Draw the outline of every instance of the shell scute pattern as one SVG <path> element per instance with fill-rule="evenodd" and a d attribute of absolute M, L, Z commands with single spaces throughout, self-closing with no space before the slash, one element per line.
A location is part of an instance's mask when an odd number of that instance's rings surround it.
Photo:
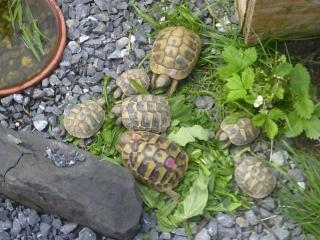
<path fill-rule="evenodd" d="M 125 164 L 131 171 L 135 177 L 144 183 L 155 188 L 157 190 L 164 193 L 166 190 L 174 188 L 179 182 L 187 169 L 188 163 L 188 159 L 187 154 L 176 145 L 164 136 L 148 132 L 138 131 L 140 132 L 134 132 L 142 137 L 138 140 L 130 139 L 129 142 L 122 146 L 121 157 Z M 173 159 L 177 167 L 171 169 L 166 166 L 166 161 Z"/>
<path fill-rule="evenodd" d="M 121 121 L 124 126 L 130 130 L 134 130 L 147 131 L 158 133 L 164 132 L 170 125 L 171 118 L 170 107 L 167 101 L 163 96 L 143 95 L 137 95 L 126 98 L 121 105 Z"/>
<path fill-rule="evenodd" d="M 122 73 L 116 80 L 116 84 L 121 90 L 123 97 L 131 96 L 134 95 L 138 94 L 137 90 L 132 86 L 131 81 L 131 80 L 135 80 L 146 89 L 148 89 L 150 85 L 150 79 L 145 70 L 141 69 L 131 69 Z M 118 94 L 115 95 L 118 96 Z"/>
<path fill-rule="evenodd" d="M 244 192 L 250 196 L 256 198 L 263 198 L 267 196 L 272 192 L 276 185 L 277 179 L 271 168 L 267 166 L 261 161 L 250 156 L 246 156 L 248 157 L 244 157 L 236 167 L 235 172 L 235 178 L 237 183 L 243 192 Z"/>
<path fill-rule="evenodd" d="M 201 47 L 201 42 L 199 36 L 184 27 L 167 27 L 159 32 L 153 45 L 152 54 L 150 62 L 150 66 L 152 71 L 157 74 L 162 74 L 167 75 L 171 77 L 176 80 L 180 80 L 186 78 L 190 74 L 198 59 L 200 53 Z"/>
<path fill-rule="evenodd" d="M 88 138 L 92 136 L 99 130 L 102 125 L 104 121 L 105 113 L 102 107 L 102 101 L 100 104 L 98 101 L 88 100 L 84 102 L 76 105 L 75 105 L 64 118 L 64 126 L 68 133 L 78 138 Z"/>
<path fill-rule="evenodd" d="M 238 119 L 236 123 L 230 124 L 227 123 L 228 119 L 227 117 L 221 124 L 221 130 L 225 132 L 232 143 L 239 146 L 248 144 L 257 138 L 260 133 L 260 130 L 254 126 L 249 118 L 242 118 Z"/>

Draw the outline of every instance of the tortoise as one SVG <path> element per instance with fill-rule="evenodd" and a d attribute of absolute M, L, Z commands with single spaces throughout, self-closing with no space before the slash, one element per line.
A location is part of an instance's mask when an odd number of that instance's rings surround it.
<path fill-rule="evenodd" d="M 238 146 L 246 145 L 250 143 L 256 139 L 259 135 L 260 133 L 260 129 L 254 126 L 249 118 L 246 117 L 240 118 L 234 123 L 228 123 L 229 119 L 227 116 L 226 120 L 225 118 L 220 125 L 220 130 L 217 134 L 217 138 L 221 141 L 224 141 L 229 140 L 226 144 L 222 146 L 222 148 L 226 148 L 231 144 Z"/>
<path fill-rule="evenodd" d="M 131 171 L 135 178 L 136 178 L 145 184 L 152 187 L 159 192 L 163 192 L 175 199 L 179 199 L 179 194 L 172 190 L 177 186 L 179 182 L 182 178 L 188 167 L 188 155 L 173 142 L 164 136 L 144 131 L 127 131 L 120 136 L 116 146 L 117 151 L 121 154 L 121 158 L 125 166 Z"/>
<path fill-rule="evenodd" d="M 92 136 L 100 129 L 103 124 L 105 116 L 105 112 L 102 107 L 105 102 L 102 98 L 97 100 L 87 100 L 74 106 L 64 117 L 64 126 L 68 133 L 73 136 L 82 139 L 88 138 Z"/>
<path fill-rule="evenodd" d="M 147 131 L 156 133 L 160 133 L 165 132 L 170 125 L 171 117 L 170 107 L 167 101 L 164 96 L 156 95 L 137 95 L 126 98 L 121 104 L 115 105 L 111 110 L 118 118 L 116 122 L 118 124 L 122 124 L 130 130 L 134 130 Z"/>
<path fill-rule="evenodd" d="M 132 86 L 130 80 L 134 80 L 141 85 L 146 89 L 148 89 L 150 84 L 150 79 L 145 70 L 141 69 L 131 69 L 124 72 L 116 79 L 116 83 L 117 87 L 114 92 L 114 98 L 121 98 L 119 97 L 125 98 L 125 97 L 138 94 L 137 90 Z"/>
<path fill-rule="evenodd" d="M 152 49 L 150 61 L 150 67 L 153 73 L 154 73 L 151 82 L 151 88 L 157 88 L 166 87 L 171 81 L 171 85 L 167 93 L 169 96 L 173 93 L 177 87 L 179 81 L 185 78 L 189 75 L 196 64 L 201 50 L 201 41 L 199 36 L 192 31 L 182 26 L 178 26 L 174 27 L 168 27 L 161 30 L 157 35 Z"/>
<path fill-rule="evenodd" d="M 264 162 L 255 157 L 246 154 L 246 155 L 239 157 L 235 157 L 235 166 L 236 164 L 235 173 L 235 178 L 236 182 L 242 191 L 248 195 L 254 198 L 263 198 L 271 194 L 275 187 L 277 182 L 277 178 L 275 174 L 270 167 L 266 166 Z"/>

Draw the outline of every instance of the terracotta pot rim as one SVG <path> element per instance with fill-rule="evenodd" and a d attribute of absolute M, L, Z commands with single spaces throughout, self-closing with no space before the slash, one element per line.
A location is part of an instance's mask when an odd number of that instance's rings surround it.
<path fill-rule="evenodd" d="M 45 2 L 51 9 L 55 16 L 56 20 L 58 35 L 57 43 L 55 47 L 55 51 L 52 56 L 47 65 L 44 66 L 40 72 L 19 84 L 10 87 L 4 88 L 0 88 L 0 96 L 3 96 L 23 91 L 25 89 L 41 81 L 51 73 L 52 73 L 58 64 L 62 56 L 66 43 L 66 27 L 64 17 L 60 9 L 55 0 L 41 0 Z"/>

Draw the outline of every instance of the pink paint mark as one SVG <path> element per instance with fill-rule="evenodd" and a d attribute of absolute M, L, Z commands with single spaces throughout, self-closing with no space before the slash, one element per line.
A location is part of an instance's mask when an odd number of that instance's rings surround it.
<path fill-rule="evenodd" d="M 132 133 L 132 137 L 131 135 L 132 140 L 137 141 L 141 139 L 141 135 L 140 135 L 136 133 Z"/>
<path fill-rule="evenodd" d="M 169 169 L 175 169 L 177 166 L 174 159 L 172 158 L 168 158 L 165 162 L 165 167 Z"/>
<path fill-rule="evenodd" d="M 169 69 L 168 71 L 168 75 L 173 78 L 176 76 L 177 72 L 177 70 L 175 69 Z"/>

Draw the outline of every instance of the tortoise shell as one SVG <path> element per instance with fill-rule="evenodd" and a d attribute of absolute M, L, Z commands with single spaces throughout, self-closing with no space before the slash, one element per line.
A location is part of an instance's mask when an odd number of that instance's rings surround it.
<path fill-rule="evenodd" d="M 167 27 L 160 31 L 156 37 L 152 50 L 150 62 L 150 67 L 152 71 L 156 74 L 167 75 L 172 78 L 176 80 L 180 80 L 186 78 L 191 72 L 193 68 L 196 64 L 201 50 L 201 41 L 199 36 L 190 30 L 184 27 L 179 26 L 177 27 Z"/>
<path fill-rule="evenodd" d="M 137 90 L 132 86 L 130 82 L 131 80 L 135 80 L 146 89 L 148 89 L 150 84 L 150 79 L 145 70 L 141 69 L 131 69 L 122 73 L 116 80 L 116 84 L 120 87 L 122 91 L 125 96 L 129 96 L 138 94 Z"/>
<path fill-rule="evenodd" d="M 100 99 L 96 101 L 92 100 L 87 100 L 74 106 L 64 117 L 64 126 L 68 133 L 73 136 L 79 138 L 88 138 L 92 136 L 100 129 L 103 124 L 105 116 L 105 112 L 102 107 L 104 103 L 104 99 Z"/>
<path fill-rule="evenodd" d="M 238 146 L 245 145 L 250 143 L 256 139 L 259 135 L 260 133 L 260 129 L 254 126 L 249 118 L 242 118 L 238 119 L 235 123 L 229 124 L 228 123 L 228 118 L 227 118 L 221 123 L 220 127 L 222 131 L 226 134 L 231 143 Z"/>
<path fill-rule="evenodd" d="M 180 147 L 166 137 L 153 133 L 142 131 L 127 131 L 120 137 L 116 148 L 121 154 L 121 158 L 124 164 L 132 173 L 137 179 L 161 192 L 169 192 L 179 183 L 187 169 L 188 165 L 188 156 Z"/>
<path fill-rule="evenodd" d="M 121 106 L 121 111 L 120 116 L 122 124 L 128 129 L 131 130 L 150 131 L 148 132 L 160 133 L 165 132 L 170 125 L 171 119 L 171 114 L 170 107 L 165 97 L 157 95 L 137 95 L 126 98 L 122 103 Z M 119 107 L 116 104 L 115 108 Z"/>
<path fill-rule="evenodd" d="M 255 158 L 251 156 L 246 156 L 241 159 L 239 163 L 235 169 L 235 179 L 237 183 L 241 190 L 250 196 L 254 198 L 263 198 L 271 194 L 274 189 L 276 185 L 277 179 L 275 174 L 270 167 L 266 166 L 262 161 Z"/>

